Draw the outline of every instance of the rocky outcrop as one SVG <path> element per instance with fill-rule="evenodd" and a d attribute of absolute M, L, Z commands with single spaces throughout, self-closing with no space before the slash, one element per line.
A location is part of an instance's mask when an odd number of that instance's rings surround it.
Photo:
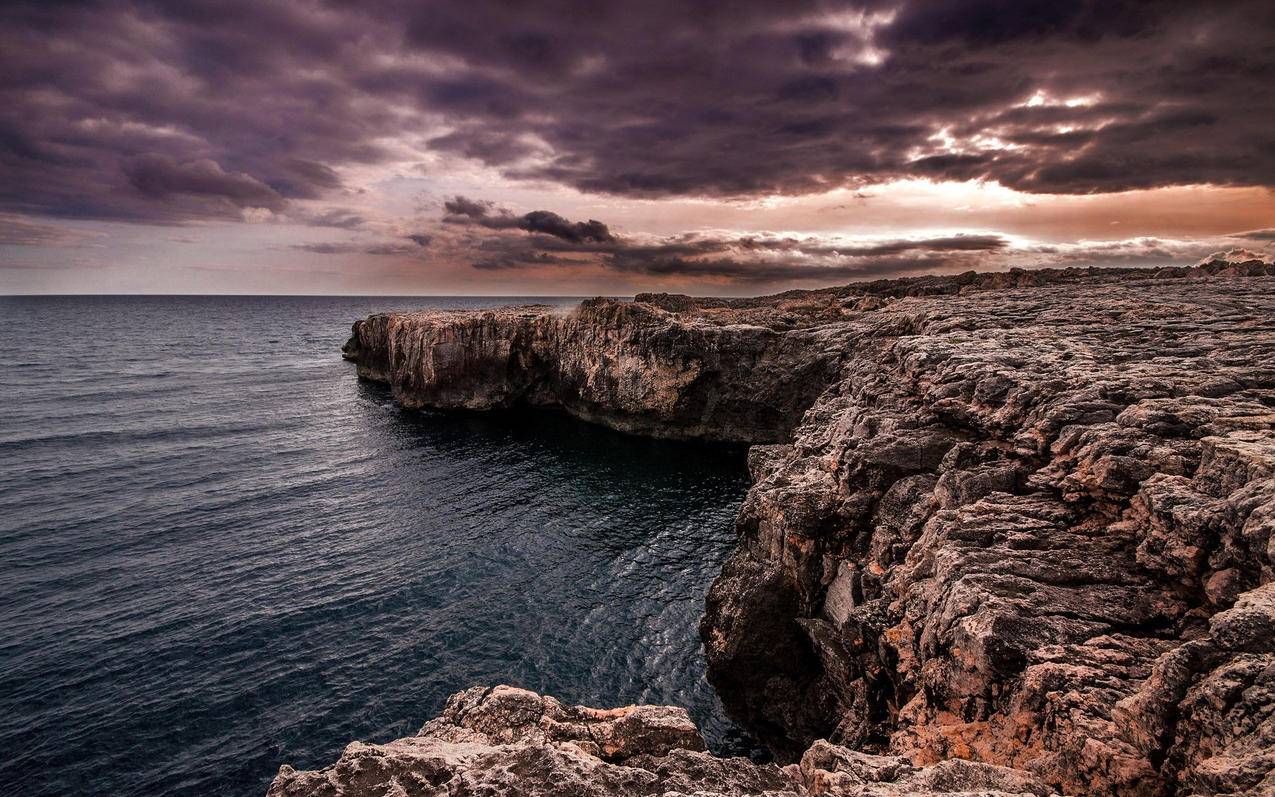
<path fill-rule="evenodd" d="M 754 486 L 740 514 L 741 546 L 711 591 L 703 627 L 712 679 L 735 714 L 788 757 L 821 736 L 858 749 L 892 751 L 921 764 L 954 757 L 1025 768 L 1063 791 L 1093 795 L 1246 794 L 1275 788 L 1271 757 L 1275 639 L 1268 631 L 1272 520 L 1275 516 L 1275 309 L 1271 280 L 1214 280 L 1173 286 L 1148 280 L 974 293 L 940 301 L 904 299 L 853 323 L 852 356 L 835 384 L 812 406 L 790 442 L 753 456 Z"/>
<path fill-rule="evenodd" d="M 732 714 L 785 761 L 802 762 L 826 746 L 905 759 L 912 768 L 962 760 L 1014 769 L 1064 793 L 1131 796 L 1275 794 L 1275 270 L 1269 264 L 1216 262 L 1185 270 L 1016 272 L 884 282 L 741 301 L 643 294 L 630 304 L 595 300 L 568 314 L 541 309 L 373 317 L 357 325 L 347 351 L 365 376 L 386 380 L 405 404 L 442 407 L 552 406 L 628 431 L 749 441 L 753 485 L 738 518 L 740 544 L 709 593 L 702 629 L 712 681 Z"/>
<path fill-rule="evenodd" d="M 578 417 L 624 431 L 660 437 L 692 437 L 746 442 L 784 440 L 831 377 L 843 351 L 837 329 L 806 328 L 791 334 L 748 323 L 722 325 L 694 317 L 682 317 L 651 305 L 596 299 L 566 313 L 543 307 L 508 308 L 477 312 L 428 311 L 410 314 L 376 315 L 355 323 L 344 356 L 358 364 L 360 376 L 387 383 L 404 406 L 483 410 L 521 405 L 562 409 Z"/>
<path fill-rule="evenodd" d="M 350 743 L 336 763 L 322 770 L 301 772 L 284 765 L 268 790 L 268 797 L 416 797 L 569 795 L 576 797 L 696 796 L 701 797 L 802 797 L 806 795 L 893 797 L 912 795 L 1002 797 L 1052 794 L 1049 788 L 1025 772 L 956 760 L 919 768 L 900 757 L 867 755 L 823 742 L 814 745 L 798 764 L 782 767 L 741 758 L 720 759 L 704 752 L 703 739 L 682 708 L 646 706 L 600 709 L 564 705 L 552 698 L 507 686 L 470 689 L 452 696 L 440 717 L 427 723 L 417 735 L 381 745 Z"/>

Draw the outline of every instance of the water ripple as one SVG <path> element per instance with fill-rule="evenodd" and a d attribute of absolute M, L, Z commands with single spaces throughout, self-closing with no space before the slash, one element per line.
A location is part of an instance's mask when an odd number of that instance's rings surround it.
<path fill-rule="evenodd" d="M 359 382 L 336 354 L 351 320 L 378 310 L 505 303 L 480 300 L 168 297 L 0 299 L 12 365 L 0 374 L 7 421 L 0 430 L 0 747 L 0 785 L 20 794 L 260 795 L 280 762 L 311 768 L 330 762 L 350 739 L 385 740 L 412 732 L 455 690 L 476 683 L 512 682 L 586 704 L 644 701 L 687 705 L 718 749 L 738 751 L 748 743 L 729 725 L 706 682 L 695 627 L 706 587 L 733 545 L 732 519 L 747 485 L 740 449 L 632 439 L 551 415 L 458 416 L 400 411 L 383 389 Z"/>

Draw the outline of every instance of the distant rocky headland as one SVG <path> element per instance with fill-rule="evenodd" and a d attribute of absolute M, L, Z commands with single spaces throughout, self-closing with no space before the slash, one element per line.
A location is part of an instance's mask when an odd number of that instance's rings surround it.
<path fill-rule="evenodd" d="M 1039 270 L 891 280 L 735 301 L 646 293 L 626 302 L 596 298 L 566 312 L 544 307 L 379 315 L 357 322 L 344 351 L 363 377 L 387 383 L 404 406 L 480 410 L 519 406 L 550 408 L 636 434 L 749 442 L 753 485 L 738 517 L 739 546 L 708 594 L 701 628 L 712 681 L 733 717 L 774 752 L 773 765 L 711 755 L 684 711 L 673 707 L 581 708 L 505 686 L 460 692 L 418 735 L 382 745 L 352 743 L 336 764 L 313 773 L 282 768 L 270 795 L 648 794 L 799 795 L 1067 794 L 1130 797 L 1275 794 L 1275 266 L 1217 261 L 1190 268 Z"/>

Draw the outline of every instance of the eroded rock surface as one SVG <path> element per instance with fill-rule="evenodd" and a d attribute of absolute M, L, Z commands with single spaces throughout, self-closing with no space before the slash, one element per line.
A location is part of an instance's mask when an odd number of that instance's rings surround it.
<path fill-rule="evenodd" d="M 1001 797 L 1051 794 L 1049 788 L 1027 773 L 1001 767 L 958 761 L 918 768 L 901 757 L 867 755 L 820 741 L 795 765 L 756 764 L 744 758 L 717 758 L 705 752 L 701 735 L 682 708 L 648 706 L 600 709 L 563 705 L 555 699 L 508 686 L 470 689 L 452 696 L 440 717 L 427 723 L 417 735 L 381 745 L 351 743 L 332 767 L 302 773 L 284 765 L 270 787 L 267 797 L 398 797 L 571 795 L 575 797 L 626 797 L 644 795 L 720 797 L 798 797 L 815 794 L 866 797 L 901 797 L 905 795 L 974 795 Z"/>
<path fill-rule="evenodd" d="M 425 311 L 421 313 L 376 315 L 356 323 L 344 355 L 358 364 L 360 376 L 389 383 L 397 399 L 406 406 L 482 410 L 520 405 L 559 408 L 581 418 L 625 431 L 660 437 L 696 437 L 730 441 L 784 440 L 831 377 L 843 351 L 838 330 L 805 329 L 787 332 L 747 323 L 722 325 L 694 316 L 683 317 L 650 304 L 596 299 L 566 313 L 538 306 L 470 312 Z"/>
<path fill-rule="evenodd" d="M 1061 790 L 1081 794 L 1248 794 L 1275 789 L 1275 707 L 1269 687 L 1275 664 L 1269 597 L 1275 491 L 1275 313 L 1270 279 L 1206 281 L 1168 287 L 1156 280 L 983 292 L 938 300 L 904 299 L 856 323 L 843 372 L 807 413 L 790 443 L 754 458 L 755 485 L 740 514 L 741 548 L 712 589 L 703 626 L 713 681 L 735 714 L 788 757 L 821 736 L 855 748 L 899 753 L 920 764 L 956 757 L 1028 769 Z"/>
<path fill-rule="evenodd" d="M 346 354 L 410 405 L 443 407 L 554 406 L 628 431 L 754 441 L 749 464 L 755 481 L 738 518 L 740 545 L 711 590 L 702 627 L 712 680 L 732 714 L 775 751 L 780 761 L 806 761 L 824 739 L 839 749 L 901 757 L 914 767 L 962 760 L 1009 767 L 1064 793 L 1091 795 L 1275 795 L 1275 278 L 1270 265 L 1257 262 L 1138 272 L 1020 272 L 885 282 L 742 301 L 644 294 L 631 304 L 597 300 L 562 315 L 545 309 L 374 317 L 358 324 Z"/>

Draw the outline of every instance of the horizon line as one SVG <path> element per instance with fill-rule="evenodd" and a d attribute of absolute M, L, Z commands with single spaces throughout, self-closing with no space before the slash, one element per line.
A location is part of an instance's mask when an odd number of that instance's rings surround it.
<path fill-rule="evenodd" d="M 512 293 L 490 294 L 405 294 L 389 293 L 385 294 L 303 293 L 100 293 L 81 292 L 83 293 L 0 293 L 0 298 L 91 297 L 114 297 L 127 298 L 150 297 L 164 298 L 225 297 L 260 298 L 527 298 L 582 299 L 599 298 L 631 298 L 637 294 L 518 294 Z"/>

